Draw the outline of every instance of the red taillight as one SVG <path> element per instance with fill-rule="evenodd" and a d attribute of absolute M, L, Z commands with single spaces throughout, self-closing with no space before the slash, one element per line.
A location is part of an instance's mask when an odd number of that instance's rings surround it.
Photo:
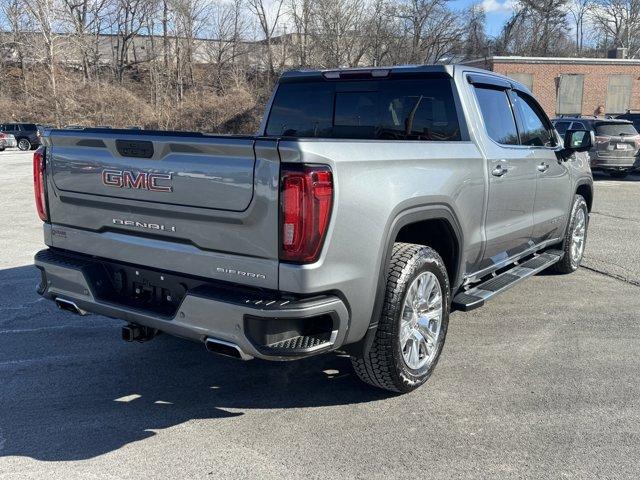
<path fill-rule="evenodd" d="M 610 141 L 610 137 L 606 136 L 597 136 L 595 137 L 596 143 L 606 143 Z"/>
<path fill-rule="evenodd" d="M 300 263 L 310 263 L 316 261 L 321 250 L 328 227 L 331 213 L 333 196 L 333 182 L 331 170 L 326 166 L 300 165 L 287 165 L 282 167 L 281 174 L 281 260 Z"/>
<path fill-rule="evenodd" d="M 44 177 L 45 161 L 44 148 L 40 147 L 34 152 L 33 159 L 33 174 L 35 198 L 36 207 L 38 215 L 42 221 L 47 221 L 48 217 L 46 207 L 45 182 Z"/>

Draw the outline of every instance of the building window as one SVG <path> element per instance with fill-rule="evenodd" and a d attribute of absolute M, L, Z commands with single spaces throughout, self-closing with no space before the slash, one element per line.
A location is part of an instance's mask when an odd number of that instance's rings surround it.
<path fill-rule="evenodd" d="M 609 75 L 606 102 L 606 113 L 611 114 L 618 114 L 625 113 L 629 109 L 632 89 L 633 78 L 631 75 L 615 74 L 616 75 Z"/>
<path fill-rule="evenodd" d="M 582 113 L 583 92 L 584 82 L 584 75 L 580 74 L 564 74 L 559 77 L 557 93 L 556 115 L 577 115 Z"/>
<path fill-rule="evenodd" d="M 533 92 L 533 75 L 528 73 L 507 73 L 506 75 L 514 80 L 527 87 L 529 91 Z"/>

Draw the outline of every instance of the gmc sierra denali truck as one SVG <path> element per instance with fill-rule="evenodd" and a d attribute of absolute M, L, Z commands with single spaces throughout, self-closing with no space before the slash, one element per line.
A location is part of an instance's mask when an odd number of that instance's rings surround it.
<path fill-rule="evenodd" d="M 44 136 L 44 146 L 33 155 L 36 207 L 44 223 L 45 249 L 34 257 L 42 279 L 37 292 L 76 314 L 96 313 L 124 320 L 123 339 L 145 341 L 162 332 L 203 343 L 211 351 L 243 359 L 291 360 L 334 350 L 349 354 L 358 377 L 372 385 L 397 392 L 411 391 L 429 379 L 444 345 L 450 310 L 471 310 L 520 281 L 550 266 L 562 274 L 576 270 L 582 260 L 593 193 L 588 153 L 594 139 L 586 130 L 568 130 L 562 140 L 527 88 L 505 77 L 462 66 L 408 66 L 387 68 L 288 72 L 280 78 L 257 136 L 220 136 L 195 133 L 106 129 L 52 130 Z"/>

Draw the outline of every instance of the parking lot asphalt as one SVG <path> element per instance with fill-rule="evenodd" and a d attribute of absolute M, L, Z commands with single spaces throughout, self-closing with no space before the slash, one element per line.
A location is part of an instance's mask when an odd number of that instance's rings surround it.
<path fill-rule="evenodd" d="M 640 176 L 623 181 L 598 176 L 584 269 L 566 277 L 542 273 L 514 288 L 475 312 L 453 314 L 444 353 L 429 383 L 411 394 L 398 396 L 365 387 L 352 375 L 348 358 L 331 355 L 284 364 L 253 361 L 244 363 L 207 354 L 203 346 L 163 335 L 146 344 L 128 344 L 120 341 L 120 322 L 96 316 L 78 317 L 63 313 L 34 293 L 38 273 L 31 264 L 33 254 L 42 247 L 41 227 L 33 208 L 30 155 L 7 152 L 0 154 L 0 458 L 0 478 L 114 478 L 368 478 L 637 478 L 640 471 L 640 264 L 637 240 L 640 236 Z"/>

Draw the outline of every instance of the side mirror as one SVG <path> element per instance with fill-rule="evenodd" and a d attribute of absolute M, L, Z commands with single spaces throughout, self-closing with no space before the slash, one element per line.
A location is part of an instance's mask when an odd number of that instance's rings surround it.
<path fill-rule="evenodd" d="M 568 153 L 589 151 L 593 146 L 595 142 L 594 133 L 588 130 L 567 130 L 564 139 L 564 150 Z"/>

